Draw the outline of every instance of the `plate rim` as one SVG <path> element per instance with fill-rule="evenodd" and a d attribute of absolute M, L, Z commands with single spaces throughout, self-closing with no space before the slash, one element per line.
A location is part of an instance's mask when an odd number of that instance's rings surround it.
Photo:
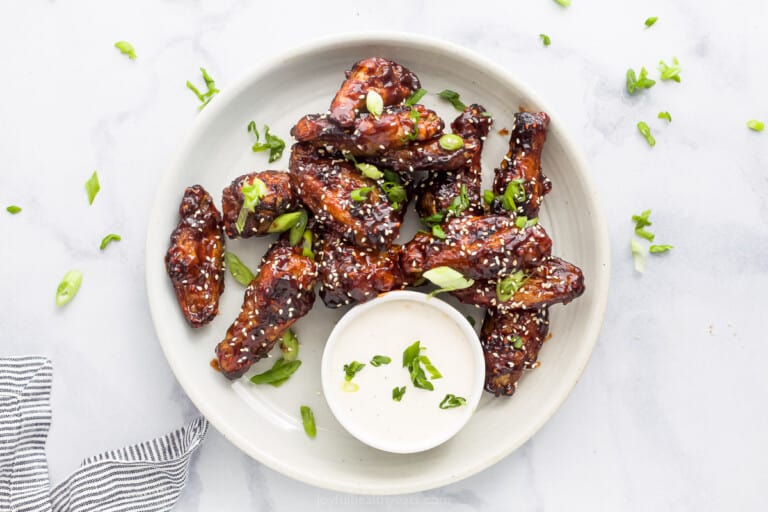
<path fill-rule="evenodd" d="M 298 481 L 328 490 L 364 495 L 392 495 L 419 492 L 449 485 L 474 475 L 494 465 L 529 441 L 556 412 L 570 395 L 590 360 L 603 325 L 609 290 L 611 261 L 609 232 L 599 193 L 580 148 L 561 122 L 559 117 L 536 92 L 504 67 L 483 55 L 452 42 L 437 38 L 413 33 L 392 31 L 372 31 L 368 32 L 349 32 L 315 38 L 286 50 L 255 65 L 238 77 L 226 88 L 197 116 L 177 147 L 157 183 L 147 226 L 145 246 L 145 286 L 152 323 L 165 358 L 181 388 L 202 415 L 228 440 L 244 453 L 265 466 Z M 328 481 L 308 473 L 296 472 L 294 465 L 252 448 L 240 433 L 227 425 L 227 419 L 213 413 L 206 398 L 194 392 L 194 388 L 186 385 L 186 380 L 171 356 L 170 348 L 162 339 L 150 280 L 152 267 L 157 264 L 151 251 L 155 221 L 168 204 L 161 204 L 162 191 L 166 190 L 183 156 L 187 153 L 200 132 L 204 131 L 219 112 L 254 81 L 274 67 L 310 52 L 319 52 L 341 46 L 402 43 L 416 48 L 451 52 L 457 59 L 474 61 L 479 67 L 513 85 L 527 98 L 547 112 L 562 141 L 563 148 L 583 183 L 590 201 L 590 214 L 597 229 L 594 238 L 596 258 L 602 262 L 592 279 L 591 287 L 594 294 L 593 320 L 588 324 L 585 338 L 587 347 L 578 363 L 578 368 L 561 393 L 517 441 L 501 448 L 492 456 L 472 465 L 464 466 L 429 480 L 401 483 L 396 486 L 371 488 L 340 481 Z"/>

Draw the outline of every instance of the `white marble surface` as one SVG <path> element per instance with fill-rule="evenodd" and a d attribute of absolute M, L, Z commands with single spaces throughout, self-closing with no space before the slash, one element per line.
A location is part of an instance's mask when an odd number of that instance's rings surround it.
<path fill-rule="evenodd" d="M 768 285 L 768 133 L 749 132 L 744 121 L 754 117 L 768 122 L 767 3 L 755 0 L 741 2 L 576 0 L 565 10 L 550 0 L 477 2 L 471 12 L 449 2 L 389 2 L 386 10 L 370 2 L 313 2 L 298 8 L 290 2 L 203 1 L 57 2 L 0 2 L 0 41 L 3 74 L 0 107 L 0 205 L 19 204 L 25 211 L 14 217 L 0 210 L 0 332 L 3 354 L 46 354 L 54 361 L 53 425 L 48 444 L 51 478 L 58 482 L 88 454 L 164 433 L 197 415 L 164 361 L 151 324 L 143 281 L 144 236 L 154 189 L 181 137 L 195 117 L 197 101 L 183 86 L 204 65 L 223 89 L 266 56 L 319 35 L 370 28 L 419 32 L 459 43 L 499 61 L 540 92 L 580 142 L 600 189 L 611 229 L 614 264 L 610 299 L 603 333 L 584 376 L 562 408 L 528 444 L 486 472 L 449 487 L 402 498 L 357 498 L 313 488 L 264 468 L 212 430 L 197 459 L 178 510 L 393 510 L 640 510 L 760 510 L 768 500 L 768 350 L 763 327 Z M 645 276 L 634 274 L 627 244 L 633 228 L 628 216 L 650 207 L 659 241 L 677 246 L 668 256 L 650 258 Z M 683 66 L 682 83 L 664 82 L 631 98 L 622 85 L 627 67 L 649 67 L 676 55 Z M 66 269 L 80 267 L 86 276 L 79 296 L 63 310 L 53 306 L 53 291 Z M 87 204 L 82 184 L 98 168 L 103 190 L 92 207 Z M 131 62 L 111 47 L 119 38 L 133 42 L 140 59 Z M 652 125 L 658 144 L 650 149 L 634 127 L 642 118 Z M 98 243 L 106 232 L 120 233 L 124 240 L 100 253 Z M 655 118 L 660 109 L 672 112 L 671 125 Z M 553 46 L 542 48 L 538 33 L 550 34 Z M 659 15 L 659 22 L 647 31 L 642 21 Z"/>

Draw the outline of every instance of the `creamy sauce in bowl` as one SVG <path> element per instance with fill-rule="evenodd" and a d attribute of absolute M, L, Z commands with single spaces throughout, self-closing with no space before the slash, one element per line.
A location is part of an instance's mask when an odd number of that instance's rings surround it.
<path fill-rule="evenodd" d="M 349 311 L 334 328 L 325 347 L 322 364 L 322 383 L 325 397 L 335 417 L 352 435 L 370 446 L 395 453 L 412 453 L 430 449 L 452 438 L 469 420 L 481 397 L 484 375 L 483 355 L 476 333 L 464 316 L 443 301 L 412 291 L 390 292 Z M 419 366 L 432 391 L 414 386 L 410 368 L 403 367 L 404 350 L 420 341 L 421 356 L 426 356 L 428 361 L 421 360 Z M 467 400 L 465 404 L 449 408 L 440 407 L 447 394 Z M 365 364 L 349 378 L 345 372 L 345 366 L 355 362 Z M 388 364 L 372 365 L 375 355 L 391 359 Z M 393 399 L 393 389 L 406 389 L 399 402 Z M 438 378 L 431 372 L 428 363 L 442 375 Z"/>

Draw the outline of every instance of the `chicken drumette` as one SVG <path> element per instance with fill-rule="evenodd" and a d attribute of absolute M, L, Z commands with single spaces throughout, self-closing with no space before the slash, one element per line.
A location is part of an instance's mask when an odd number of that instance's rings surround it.
<path fill-rule="evenodd" d="M 382 250 L 390 246 L 399 233 L 403 208 L 401 204 L 395 209 L 376 181 L 365 177 L 350 163 L 342 159 L 332 159 L 320 155 L 310 146 L 298 144 L 293 147 L 290 161 L 291 179 L 295 192 L 301 200 L 312 212 L 318 225 L 325 230 L 330 231 L 343 239 L 360 247 Z"/>
<path fill-rule="evenodd" d="M 366 97 L 369 91 L 374 91 L 380 95 L 385 106 L 399 104 L 421 87 L 418 77 L 406 68 L 390 60 L 379 57 L 372 57 L 360 61 L 354 64 L 351 70 L 346 72 L 346 78 L 333 100 L 330 107 L 330 118 L 337 124 L 344 127 L 348 127 L 352 125 L 357 114 L 366 104 Z"/>
<path fill-rule="evenodd" d="M 549 332 L 548 310 L 545 308 L 537 310 L 500 312 L 492 309 L 488 310 L 482 327 L 480 337 L 485 356 L 486 370 L 485 389 L 497 396 L 502 395 L 510 396 L 514 393 L 524 370 L 530 369 L 536 366 L 539 351 Z"/>
<path fill-rule="evenodd" d="M 374 298 L 381 293 L 404 288 L 406 284 L 400 264 L 401 246 L 395 245 L 383 251 L 360 248 L 344 242 L 333 235 L 321 235 L 316 246 L 320 287 L 320 296 L 327 307 L 333 308 L 367 301 Z"/>
<path fill-rule="evenodd" d="M 166 269 L 172 283 L 179 305 L 186 320 L 194 328 L 200 327 L 211 321 L 218 313 L 219 298 L 224 289 L 222 222 L 221 217 L 209 193 L 199 184 L 186 189 L 179 210 L 180 219 L 170 238 L 170 246 L 165 257 Z"/>
<path fill-rule="evenodd" d="M 244 302 L 237 318 L 227 331 L 225 338 L 216 346 L 219 368 L 228 379 L 236 379 L 245 373 L 253 363 L 265 357 L 285 330 L 310 311 L 315 299 L 314 287 L 316 282 L 317 270 L 313 258 L 303 255 L 301 246 L 291 247 L 285 236 L 270 247 L 263 259 L 258 274 L 245 290 Z"/>
<path fill-rule="evenodd" d="M 509 150 L 504 159 L 496 170 L 492 189 L 497 196 L 491 206 L 492 211 L 496 213 L 509 212 L 506 207 L 501 199 L 510 183 L 514 182 L 524 191 L 515 202 L 516 209 L 515 214 L 533 218 L 538 216 L 538 212 L 544 197 L 551 189 L 551 181 L 541 172 L 541 160 L 542 150 L 546 139 L 549 116 L 545 113 L 520 112 L 515 114 L 513 128 L 510 135 Z"/>
<path fill-rule="evenodd" d="M 274 220 L 282 214 L 296 210 L 300 207 L 300 202 L 292 190 L 289 173 L 280 171 L 269 170 L 261 172 L 256 172 L 241 176 L 232 181 L 231 185 L 223 190 L 222 199 L 224 226 L 227 236 L 231 238 L 246 238 L 268 234 L 268 229 Z M 256 180 L 260 181 L 259 187 L 258 202 L 251 208 L 243 211 L 244 199 L 243 187 L 252 188 L 256 185 Z M 237 229 L 238 219 L 242 216 L 243 221 L 242 233 Z"/>

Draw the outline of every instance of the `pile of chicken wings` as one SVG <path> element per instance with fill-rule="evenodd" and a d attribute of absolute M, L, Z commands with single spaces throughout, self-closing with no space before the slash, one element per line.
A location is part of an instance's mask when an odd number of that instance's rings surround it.
<path fill-rule="evenodd" d="M 481 153 L 493 119 L 478 103 L 467 106 L 450 125 L 451 132 L 462 139 L 459 149 L 446 149 L 440 140 L 445 133 L 445 124 L 435 111 L 408 100 L 422 87 L 416 74 L 385 57 L 372 57 L 353 64 L 326 114 L 311 114 L 299 119 L 290 133 L 297 141 L 291 149 L 289 171 L 266 170 L 237 177 L 223 192 L 221 214 L 208 193 L 199 184 L 186 189 L 179 212 L 180 218 L 164 261 L 185 319 L 194 328 L 213 320 L 224 285 L 224 234 L 231 239 L 269 235 L 282 215 L 300 211 L 296 218 L 302 231 L 285 230 L 269 248 L 254 279 L 247 286 L 241 311 L 215 349 L 219 368 L 228 379 L 238 378 L 268 353 L 286 330 L 313 307 L 316 288 L 324 305 L 330 308 L 365 302 L 385 292 L 423 285 L 425 271 L 447 266 L 474 281 L 470 287 L 450 292 L 462 302 L 487 309 L 480 336 L 486 363 L 486 390 L 497 395 L 513 395 L 523 372 L 536 366 L 539 351 L 549 332 L 548 307 L 558 303 L 565 304 L 584 293 L 584 280 L 580 268 L 551 254 L 552 240 L 537 220 L 542 201 L 553 185 L 542 173 L 540 161 L 550 119 L 545 112 L 518 112 L 510 131 L 509 150 L 494 172 L 493 191 L 481 192 Z M 412 199 L 419 216 L 429 227 L 404 244 L 396 243 L 404 216 Z M 383 99 L 382 112 L 368 112 L 365 99 L 372 91 Z M 252 198 L 258 184 L 256 203 Z"/>

